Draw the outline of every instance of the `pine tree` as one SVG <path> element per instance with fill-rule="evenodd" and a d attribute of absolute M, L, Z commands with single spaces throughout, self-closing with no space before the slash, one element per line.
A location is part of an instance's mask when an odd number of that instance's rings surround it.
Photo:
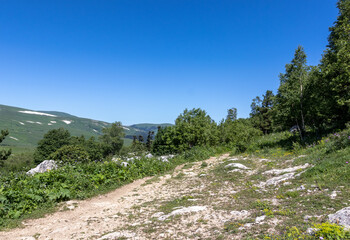
<path fill-rule="evenodd" d="M 0 150 L 0 167 L 3 167 L 4 165 L 5 159 L 6 161 L 11 154 L 11 149 L 7 151 L 5 150 Z M 2 142 L 9 133 L 7 130 L 1 130 L 0 140 L 0 144 Z"/>
<path fill-rule="evenodd" d="M 151 149 L 151 147 L 153 139 L 154 131 L 149 131 L 148 134 L 146 144 L 147 149 L 150 151 Z"/>
<path fill-rule="evenodd" d="M 251 113 L 250 115 L 252 119 L 254 126 L 260 129 L 264 134 L 268 134 L 271 133 L 272 129 L 272 110 L 273 106 L 274 96 L 273 92 L 269 90 L 267 90 L 262 100 L 257 96 L 253 101 L 251 105 Z"/>
<path fill-rule="evenodd" d="M 343 126 L 350 118 L 350 0 L 339 0 L 337 4 L 339 11 L 339 15 L 333 26 L 330 29 L 330 34 L 328 38 L 328 45 L 320 64 L 321 74 L 317 84 L 318 88 L 323 90 L 321 94 L 326 94 L 328 101 L 329 109 L 332 111 L 329 117 L 336 121 L 338 124 Z"/>
<path fill-rule="evenodd" d="M 227 110 L 227 115 L 226 120 L 229 121 L 233 121 L 237 120 L 237 110 L 236 108 L 232 108 Z"/>

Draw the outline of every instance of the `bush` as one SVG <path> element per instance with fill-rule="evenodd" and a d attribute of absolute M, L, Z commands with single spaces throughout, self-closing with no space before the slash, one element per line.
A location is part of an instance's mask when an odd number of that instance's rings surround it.
<path fill-rule="evenodd" d="M 308 239 L 311 240 L 318 240 L 322 239 L 326 240 L 335 240 L 350 239 L 350 232 L 345 230 L 344 229 L 343 227 L 336 224 L 326 222 L 321 224 L 316 224 L 313 226 L 316 231 L 313 235 L 310 235 L 300 230 L 296 227 L 287 228 L 287 231 L 281 236 L 267 236 L 263 239 L 284 240 Z"/>
<path fill-rule="evenodd" d="M 345 231 L 343 227 L 333 223 L 326 222 L 326 223 L 319 224 L 315 224 L 314 227 L 314 228 L 318 229 L 315 234 L 315 236 L 319 239 L 335 240 L 342 239 L 350 239 L 350 233 L 349 231 Z"/>
<path fill-rule="evenodd" d="M 324 139 L 327 152 L 331 152 L 334 151 L 350 146 L 350 128 L 348 124 L 348 128 L 341 132 L 332 134 L 327 138 L 325 140 Z"/>
<path fill-rule="evenodd" d="M 71 136 L 70 135 L 69 131 L 62 128 L 58 128 L 60 129 L 54 129 L 49 131 L 44 135 L 43 139 L 38 142 L 38 145 L 34 154 L 34 159 L 36 164 L 38 164 L 49 157 L 49 156 L 63 146 L 69 144 Z"/>
<path fill-rule="evenodd" d="M 178 116 L 175 122 L 175 126 L 168 127 L 159 130 L 157 134 L 153 143 L 152 152 L 159 155 L 165 154 L 176 153 L 180 153 L 187 150 L 197 146 L 213 146 L 218 145 L 219 141 L 217 125 L 205 111 L 198 108 L 190 110 L 185 109 L 183 113 Z"/>
<path fill-rule="evenodd" d="M 228 144 L 233 147 L 236 148 L 237 152 L 244 152 L 255 138 L 263 134 L 262 133 L 259 129 L 254 128 L 250 122 L 249 121 L 242 119 L 238 119 L 240 120 L 232 121 L 228 121 L 221 123 L 219 127 L 220 131 L 221 142 L 225 144 Z"/>
<path fill-rule="evenodd" d="M 75 145 L 65 145 L 50 155 L 50 158 L 57 161 L 61 164 L 70 164 L 83 163 L 87 163 L 89 160 L 89 154 L 85 151 L 83 147 Z"/>

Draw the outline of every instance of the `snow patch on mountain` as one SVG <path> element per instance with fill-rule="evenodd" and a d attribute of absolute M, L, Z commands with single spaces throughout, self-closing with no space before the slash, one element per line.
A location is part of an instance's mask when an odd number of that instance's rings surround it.
<path fill-rule="evenodd" d="M 33 111 L 19 111 L 17 112 L 28 114 L 40 115 L 45 116 L 54 117 L 58 117 L 55 115 L 44 113 Z"/>
<path fill-rule="evenodd" d="M 62 120 L 62 122 L 66 123 L 68 125 L 72 123 L 72 121 L 68 120 Z"/>
<path fill-rule="evenodd" d="M 14 137 L 10 136 L 8 137 L 14 140 L 18 141 L 18 139 Z"/>

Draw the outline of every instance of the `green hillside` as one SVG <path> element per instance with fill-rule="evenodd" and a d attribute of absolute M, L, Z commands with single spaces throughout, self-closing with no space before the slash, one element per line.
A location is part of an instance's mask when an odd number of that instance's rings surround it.
<path fill-rule="evenodd" d="M 21 108 L 0 105 L 0 129 L 8 129 L 10 133 L 9 135 L 3 143 L 3 145 L 18 146 L 34 147 L 47 131 L 62 127 L 70 131 L 71 134 L 77 136 L 83 135 L 87 137 L 93 136 L 97 137 L 101 134 L 102 128 L 110 125 L 109 123 L 105 122 L 82 118 L 63 113 L 53 112 L 39 112 Z"/>
<path fill-rule="evenodd" d="M 6 146 L 11 146 L 31 148 L 36 146 L 37 142 L 41 139 L 45 133 L 52 129 L 63 128 L 67 129 L 73 136 L 78 136 L 83 135 L 90 138 L 92 136 L 97 137 L 102 134 L 102 129 L 111 125 L 108 122 L 100 121 L 74 116 L 67 113 L 54 111 L 37 111 L 4 105 L 0 105 L 0 129 L 8 129 L 10 133 L 1 145 Z M 164 126 L 170 124 L 136 124 L 131 126 L 124 126 L 125 136 L 125 145 L 130 145 L 131 143 L 132 136 L 137 135 L 137 136 L 141 135 L 145 138 L 150 130 L 152 131 L 156 131 L 158 125 Z"/>

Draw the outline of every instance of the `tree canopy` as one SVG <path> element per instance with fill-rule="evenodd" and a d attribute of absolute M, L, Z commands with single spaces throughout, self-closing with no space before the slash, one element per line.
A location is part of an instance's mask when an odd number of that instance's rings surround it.
<path fill-rule="evenodd" d="M 9 150 L 0 150 L 0 167 L 3 167 L 4 165 L 5 159 L 6 161 L 11 154 L 11 149 Z M 0 143 L 2 142 L 9 133 L 8 130 L 1 130 L 0 139 Z"/>

